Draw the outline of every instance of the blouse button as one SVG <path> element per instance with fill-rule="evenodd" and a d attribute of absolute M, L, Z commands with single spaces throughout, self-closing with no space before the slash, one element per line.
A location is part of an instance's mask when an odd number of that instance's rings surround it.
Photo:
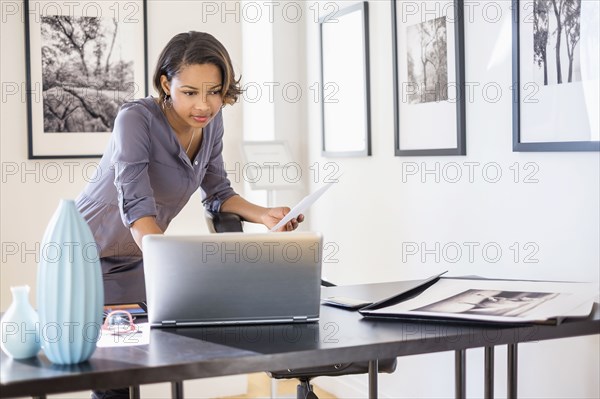
<path fill-rule="evenodd" d="M 194 163 L 195 165 L 199 165 L 197 164 L 200 162 L 196 161 Z"/>

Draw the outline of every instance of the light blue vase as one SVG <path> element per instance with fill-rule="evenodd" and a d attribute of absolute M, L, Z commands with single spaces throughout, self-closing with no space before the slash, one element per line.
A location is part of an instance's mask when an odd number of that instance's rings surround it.
<path fill-rule="evenodd" d="M 40 335 L 42 348 L 50 361 L 59 364 L 76 364 L 86 360 L 94 353 L 101 328 L 103 309 L 103 288 L 101 271 L 97 247 L 91 230 L 76 208 L 73 200 L 62 200 L 57 210 L 50 221 L 42 240 L 40 262 L 38 266 L 37 306 L 40 322 Z"/>
<path fill-rule="evenodd" d="M 5 353 L 16 359 L 24 359 L 36 356 L 40 350 L 39 323 L 38 316 L 29 301 L 29 286 L 18 286 L 16 287 L 11 287 L 13 301 L 3 316 L 1 322 L 0 346 Z"/>

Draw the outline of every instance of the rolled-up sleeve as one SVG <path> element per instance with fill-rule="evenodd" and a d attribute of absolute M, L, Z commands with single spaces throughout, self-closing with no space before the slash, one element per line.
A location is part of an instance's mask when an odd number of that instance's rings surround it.
<path fill-rule="evenodd" d="M 151 118 L 147 115 L 148 110 L 140 105 L 132 105 L 127 108 L 121 110 L 116 118 L 111 141 L 113 147 L 111 163 L 115 171 L 114 183 L 117 190 L 117 198 L 122 220 L 125 226 L 129 227 L 137 220 L 145 216 L 157 216 L 156 205 L 148 173 L 148 168 L 151 142 L 149 132 Z"/>
<path fill-rule="evenodd" d="M 225 201 L 236 194 L 231 185 L 226 172 L 222 156 L 223 144 L 223 137 L 224 131 L 222 117 L 220 112 L 213 122 L 215 123 L 214 129 L 215 138 L 209 161 L 207 167 L 207 171 L 201 184 L 201 188 L 203 193 L 203 204 L 206 209 L 213 212 L 218 212 Z"/>

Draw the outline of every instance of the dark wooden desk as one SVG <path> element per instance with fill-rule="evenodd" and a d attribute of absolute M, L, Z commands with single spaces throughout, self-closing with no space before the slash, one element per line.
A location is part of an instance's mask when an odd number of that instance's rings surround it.
<path fill-rule="evenodd" d="M 71 391 L 138 385 L 162 382 L 175 382 L 173 392 L 179 396 L 182 380 L 359 361 L 371 361 L 371 377 L 376 376 L 377 359 L 446 351 L 456 351 L 457 397 L 464 397 L 465 388 L 464 361 L 465 350 L 479 347 L 492 348 L 499 345 L 509 345 L 509 366 L 516 395 L 516 347 L 518 343 L 595 334 L 600 333 L 600 312 L 597 305 L 592 316 L 584 320 L 567 321 L 557 326 L 536 325 L 515 327 L 470 326 L 427 322 L 409 322 L 364 320 L 358 313 L 323 306 L 319 323 L 288 325 L 239 326 L 202 328 L 152 329 L 150 345 L 118 348 L 99 348 L 90 360 L 78 365 L 64 366 L 52 365 L 42 353 L 36 358 L 20 361 L 11 360 L 3 352 L 0 356 L 0 397 L 35 396 Z M 326 288 L 327 295 L 353 295 L 360 298 L 362 286 Z M 393 282 L 367 286 L 385 297 L 388 291 L 393 292 Z M 376 387 L 370 394 L 376 396 Z"/>

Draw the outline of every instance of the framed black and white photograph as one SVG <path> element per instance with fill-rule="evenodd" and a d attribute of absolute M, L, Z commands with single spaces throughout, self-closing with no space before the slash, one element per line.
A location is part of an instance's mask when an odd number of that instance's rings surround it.
<path fill-rule="evenodd" d="M 599 1 L 577 0 L 531 0 L 523 1 L 513 0 L 513 89 L 515 97 L 513 104 L 513 151 L 600 151 L 600 75 L 599 71 L 600 51 L 600 5 Z"/>
<path fill-rule="evenodd" d="M 322 118 L 322 156 L 371 156 L 370 128 L 370 95 L 368 2 L 362 2 L 342 9 L 332 15 L 328 15 L 320 19 L 321 53 L 321 90 Z"/>
<path fill-rule="evenodd" d="M 28 159 L 100 157 L 108 143 L 118 109 L 124 102 L 147 95 L 147 61 L 146 4 L 145 0 L 134 0 L 125 2 L 71 1 L 36 1 L 24 0 L 26 45 L 28 126 Z"/>
<path fill-rule="evenodd" d="M 393 56 L 395 148 L 395 156 L 466 155 L 466 147 L 464 81 L 464 24 L 462 16 L 463 0 L 417 2 L 400 0 L 392 0 Z"/>

